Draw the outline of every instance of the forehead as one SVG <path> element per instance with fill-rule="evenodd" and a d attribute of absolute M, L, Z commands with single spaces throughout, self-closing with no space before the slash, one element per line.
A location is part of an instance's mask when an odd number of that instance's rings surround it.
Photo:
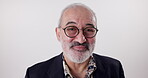
<path fill-rule="evenodd" d="M 76 8 L 72 8 L 65 10 L 65 12 L 63 14 L 61 22 L 62 26 L 64 25 L 64 26 L 69 22 L 76 22 L 71 24 L 82 24 L 80 25 L 85 24 L 94 24 L 95 27 L 95 18 L 93 14 L 92 15 L 92 11 L 91 13 L 88 9 L 82 7 L 78 7 Z"/>

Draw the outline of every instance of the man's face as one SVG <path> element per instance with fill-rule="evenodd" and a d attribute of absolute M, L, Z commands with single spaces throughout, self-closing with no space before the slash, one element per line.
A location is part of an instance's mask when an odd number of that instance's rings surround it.
<path fill-rule="evenodd" d="M 64 56 L 65 57 L 72 61 L 73 62 L 77 63 L 81 63 L 87 60 L 91 55 L 94 49 L 95 43 L 95 38 L 96 37 L 90 38 L 85 37 L 83 30 L 84 29 L 87 27 L 96 27 L 96 22 L 95 24 L 94 16 L 87 10 L 83 8 L 72 8 L 67 10 L 66 10 L 63 15 L 61 23 L 61 28 L 57 28 L 57 35 L 58 39 L 61 43 L 62 45 Z M 68 26 L 73 26 L 78 28 L 79 29 L 79 34 L 76 36 L 71 38 L 67 36 L 66 35 L 63 29 L 63 28 L 70 27 Z"/>

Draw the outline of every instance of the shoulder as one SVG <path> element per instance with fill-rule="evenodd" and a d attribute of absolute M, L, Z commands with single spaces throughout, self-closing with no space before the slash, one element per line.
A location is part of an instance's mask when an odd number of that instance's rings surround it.
<path fill-rule="evenodd" d="M 93 56 L 96 62 L 99 63 L 100 63 L 104 66 L 106 66 L 117 67 L 121 65 L 120 61 L 114 58 L 106 56 L 99 55 L 97 54 L 93 54 Z"/>
<path fill-rule="evenodd" d="M 97 77 L 101 76 L 100 75 L 102 76 L 103 75 L 108 77 L 106 78 L 111 78 L 109 77 L 114 78 L 126 78 L 124 76 L 124 72 L 121 64 L 120 61 L 114 58 L 108 57 L 109 56 L 104 56 L 96 54 L 93 54 L 94 59 L 96 63 L 97 69 L 95 73 L 96 78 Z M 98 76 L 98 72 L 101 72 L 101 74 Z"/>
<path fill-rule="evenodd" d="M 54 57 L 46 61 L 41 62 L 36 64 L 32 66 L 27 69 L 27 73 L 34 75 L 44 75 L 45 73 L 49 71 L 49 69 L 52 70 L 54 66 L 55 67 L 57 64 L 58 62 L 59 64 L 59 61 L 63 60 L 61 59 L 62 55 L 61 54 L 59 55 Z M 44 73 L 43 74 L 43 72 L 44 72 Z"/>

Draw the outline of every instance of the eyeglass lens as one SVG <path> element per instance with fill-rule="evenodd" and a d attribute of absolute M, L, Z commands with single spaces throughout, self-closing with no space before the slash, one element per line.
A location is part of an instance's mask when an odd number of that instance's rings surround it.
<path fill-rule="evenodd" d="M 65 34 L 69 37 L 76 37 L 79 33 L 79 29 L 77 27 L 73 26 L 69 26 L 69 27 L 64 28 Z M 93 27 L 87 27 L 83 29 L 83 33 L 85 37 L 94 37 L 96 35 L 97 31 L 97 29 Z"/>

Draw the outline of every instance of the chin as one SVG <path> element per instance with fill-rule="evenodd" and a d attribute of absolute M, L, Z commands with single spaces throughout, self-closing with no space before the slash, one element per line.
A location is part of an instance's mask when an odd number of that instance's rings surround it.
<path fill-rule="evenodd" d="M 89 60 L 90 55 L 91 57 L 92 52 L 88 51 L 70 51 L 67 53 L 64 54 L 68 57 L 68 59 L 75 63 L 82 63 L 86 61 L 88 58 Z"/>

